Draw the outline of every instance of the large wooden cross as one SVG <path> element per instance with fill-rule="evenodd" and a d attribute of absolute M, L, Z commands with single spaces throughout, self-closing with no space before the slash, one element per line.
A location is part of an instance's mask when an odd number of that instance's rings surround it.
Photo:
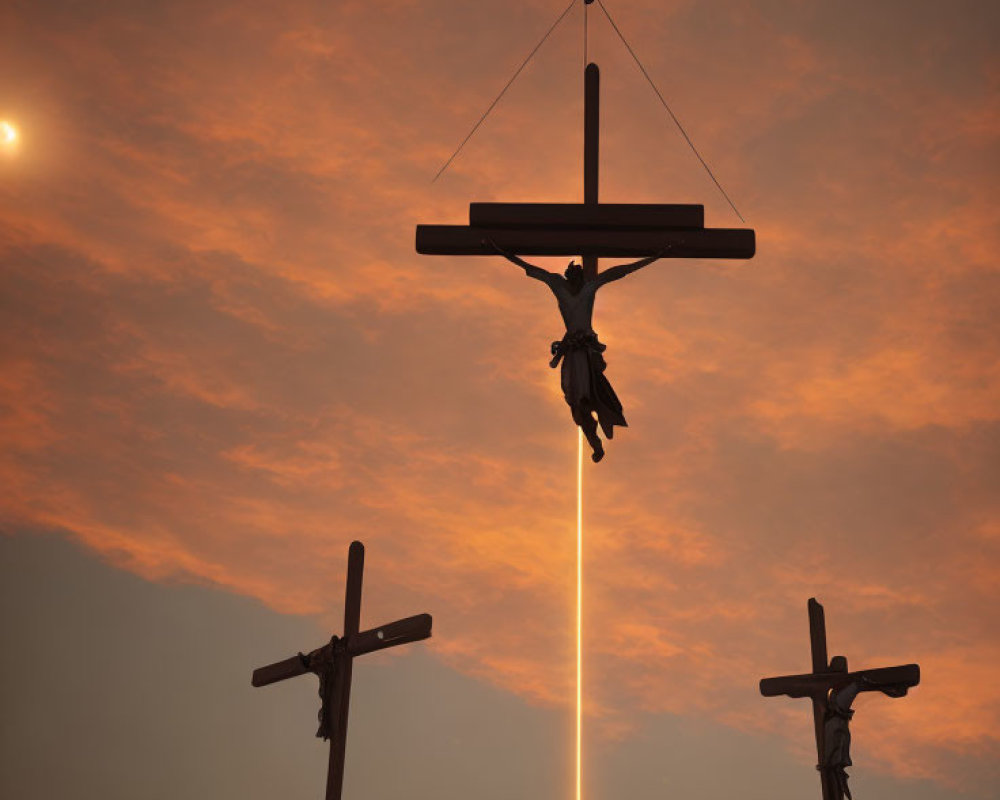
<path fill-rule="evenodd" d="M 584 202 L 579 204 L 519 203 L 471 203 L 469 225 L 418 225 L 416 231 L 416 249 L 419 254 L 497 256 L 497 249 L 520 255 L 555 256 L 582 256 L 585 280 L 597 279 L 599 257 L 648 257 L 749 259 L 755 253 L 755 235 L 753 229 L 708 229 L 704 227 L 704 205 L 650 204 L 601 204 L 598 199 L 599 153 L 599 69 L 591 62 L 585 70 L 584 159 Z"/>
<path fill-rule="evenodd" d="M 319 676 L 322 705 L 319 716 L 320 725 L 316 735 L 329 740 L 330 747 L 326 793 L 326 800 L 340 800 L 342 791 L 353 658 L 371 652 L 428 638 L 431 634 L 432 618 L 429 614 L 420 614 L 359 633 L 364 557 L 364 545 L 355 540 L 349 547 L 343 637 L 333 636 L 329 643 L 307 654 L 301 654 L 254 670 L 251 683 L 255 687 L 264 686 L 311 672 Z"/>
<path fill-rule="evenodd" d="M 785 695 L 795 698 L 808 697 L 812 700 L 816 742 L 823 800 L 839 800 L 839 795 L 828 773 L 823 769 L 826 750 L 824 738 L 824 726 L 830 693 L 855 682 L 864 684 L 862 691 L 879 691 L 891 687 L 901 687 L 904 694 L 906 688 L 918 685 L 921 676 L 918 664 L 848 672 L 846 658 L 838 656 L 828 662 L 824 608 L 815 598 L 809 598 L 808 605 L 812 666 L 812 673 L 761 679 L 759 692 L 766 697 Z"/>

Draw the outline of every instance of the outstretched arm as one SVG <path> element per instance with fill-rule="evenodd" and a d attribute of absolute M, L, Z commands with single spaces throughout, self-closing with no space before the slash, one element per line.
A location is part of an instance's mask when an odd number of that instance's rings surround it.
<path fill-rule="evenodd" d="M 617 280 L 649 265 L 661 258 L 672 248 L 669 244 L 668 246 L 652 257 L 645 258 L 631 263 L 617 266 L 608 269 L 599 274 L 597 282 L 601 285 Z"/>
<path fill-rule="evenodd" d="M 510 253 L 498 246 L 492 239 L 488 239 L 487 242 L 501 255 L 513 264 L 522 268 L 528 276 L 547 283 L 550 278 L 555 277 L 555 273 L 550 272 L 540 267 L 531 264 L 523 260 L 515 254 Z"/>
<path fill-rule="evenodd" d="M 861 692 L 865 690 L 862 680 L 854 680 L 845 686 L 830 692 L 828 703 L 838 709 L 843 713 L 849 711 L 857 695 Z"/>

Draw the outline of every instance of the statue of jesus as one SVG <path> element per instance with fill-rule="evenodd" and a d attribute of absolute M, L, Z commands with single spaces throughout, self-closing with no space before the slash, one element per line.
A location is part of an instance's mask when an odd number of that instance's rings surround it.
<path fill-rule="evenodd" d="M 614 426 L 627 427 L 621 404 L 605 374 L 606 364 L 603 356 L 606 346 L 599 341 L 592 327 L 592 318 L 597 290 L 606 284 L 624 277 L 652 263 L 665 255 L 666 249 L 654 256 L 604 270 L 593 280 L 586 280 L 582 266 L 574 262 L 569 264 L 562 276 L 526 262 L 516 255 L 506 252 L 491 241 L 492 246 L 507 259 L 524 270 L 527 276 L 545 283 L 555 296 L 567 331 L 562 339 L 552 343 L 550 367 L 555 368 L 562 362 L 561 387 L 574 421 L 582 430 L 593 451 L 592 460 L 597 463 L 604 457 L 604 448 L 597 431 L 598 424 L 608 440 L 612 439 Z"/>
<path fill-rule="evenodd" d="M 824 719 L 824 753 L 822 763 L 817 768 L 827 776 L 834 800 L 852 800 L 846 768 L 853 765 L 850 754 L 851 737 L 849 725 L 855 713 L 851 706 L 859 693 L 869 691 L 879 691 L 891 697 L 906 696 L 908 687 L 904 684 L 891 684 L 875 683 L 862 672 L 856 679 L 843 686 L 829 691 Z M 834 656 L 830 662 L 830 672 L 847 672 L 847 666 L 843 656 Z"/>

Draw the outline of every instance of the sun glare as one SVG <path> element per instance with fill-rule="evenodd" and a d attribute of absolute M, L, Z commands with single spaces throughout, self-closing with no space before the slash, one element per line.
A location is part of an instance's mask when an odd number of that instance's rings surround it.
<path fill-rule="evenodd" d="M 0 144 L 6 149 L 10 149 L 14 147 L 18 139 L 18 131 L 14 125 L 7 121 L 0 121 Z"/>

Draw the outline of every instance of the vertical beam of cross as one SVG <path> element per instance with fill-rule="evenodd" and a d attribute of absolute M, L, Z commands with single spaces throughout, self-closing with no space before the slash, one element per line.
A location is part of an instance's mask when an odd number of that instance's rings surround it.
<path fill-rule="evenodd" d="M 821 604 L 814 598 L 809 598 L 808 603 L 808 610 L 812 667 L 813 674 L 827 673 L 829 669 L 825 622 L 825 613 Z M 812 695 L 812 702 L 817 752 L 817 764 L 824 763 L 824 724 L 826 709 L 826 698 Z M 833 800 L 832 789 L 823 771 L 819 770 L 823 800 Z"/>
<path fill-rule="evenodd" d="M 591 63 L 585 67 L 584 147 L 584 205 L 597 207 L 599 201 L 599 150 L 600 116 L 600 77 L 598 65 Z M 598 272 L 598 258 L 594 255 L 584 255 L 583 260 L 584 278 L 588 281 L 596 280 Z"/>
<path fill-rule="evenodd" d="M 599 205 L 599 144 L 600 122 L 600 75 L 598 66 L 590 62 L 585 68 L 584 143 L 584 205 L 595 207 Z M 576 800 L 581 800 L 582 794 L 582 490 L 582 431 L 578 433 L 577 584 L 577 707 Z M 582 261 L 585 281 L 596 280 L 598 272 L 598 257 L 594 255 L 584 255 Z"/>
<path fill-rule="evenodd" d="M 353 663 L 353 658 L 344 658 L 342 668 L 337 671 L 334 692 L 334 704 L 330 714 L 332 730 L 328 767 L 328 799 L 337 800 L 341 799 L 346 753 L 347 731 Z M 345 600 L 343 638 L 347 639 L 358 634 L 360 627 L 360 620 L 364 559 L 364 546 L 356 540 L 350 546 L 349 550 Z"/>

